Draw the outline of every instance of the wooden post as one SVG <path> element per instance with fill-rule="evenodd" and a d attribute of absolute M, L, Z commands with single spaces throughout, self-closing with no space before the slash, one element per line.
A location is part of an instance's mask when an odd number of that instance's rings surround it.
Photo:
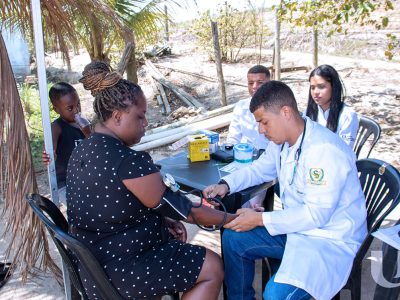
<path fill-rule="evenodd" d="M 165 21 L 165 26 L 164 31 L 165 29 L 165 34 L 164 38 L 167 43 L 169 40 L 169 31 L 168 16 L 168 12 L 167 7 L 168 6 L 164 5 L 164 9 Z"/>
<path fill-rule="evenodd" d="M 220 48 L 218 34 L 218 27 L 216 22 L 212 21 L 211 22 L 212 32 L 214 49 L 215 59 L 217 70 L 219 84 L 220 92 L 220 102 L 221 106 L 226 106 L 227 104 L 225 86 L 222 67 L 221 60 Z"/>
<path fill-rule="evenodd" d="M 278 8 L 276 8 L 275 11 L 275 40 L 274 51 L 275 56 L 274 59 L 274 80 L 280 80 L 281 70 L 281 65 L 280 46 L 280 23 L 278 13 Z"/>
<path fill-rule="evenodd" d="M 125 48 L 119 63 L 117 69 L 118 72 L 122 75 L 123 75 L 132 56 L 132 51 L 133 53 L 134 49 L 135 46 L 133 42 L 128 42 L 125 46 Z"/>
<path fill-rule="evenodd" d="M 129 60 L 127 65 L 126 68 L 127 75 L 127 79 L 135 83 L 138 83 L 137 70 L 137 65 L 136 56 L 135 52 L 136 52 L 135 46 L 135 42 L 133 40 L 133 46 Z"/>
<path fill-rule="evenodd" d="M 318 30 L 316 24 L 314 24 L 313 29 L 312 41 L 313 47 L 313 66 L 314 68 L 318 67 Z"/>

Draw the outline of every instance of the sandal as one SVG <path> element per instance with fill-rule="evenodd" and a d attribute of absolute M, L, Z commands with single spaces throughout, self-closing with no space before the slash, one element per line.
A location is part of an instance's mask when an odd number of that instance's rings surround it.
<path fill-rule="evenodd" d="M 0 288 L 6 284 L 6 283 L 11 276 L 12 272 L 12 269 L 10 269 L 11 265 L 11 263 L 0 263 Z"/>

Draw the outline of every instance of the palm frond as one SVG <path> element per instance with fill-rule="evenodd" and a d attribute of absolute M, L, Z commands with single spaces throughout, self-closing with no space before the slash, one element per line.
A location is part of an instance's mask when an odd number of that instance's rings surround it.
<path fill-rule="evenodd" d="M 84 23 L 88 15 L 93 15 L 100 19 L 106 19 L 110 26 L 114 26 L 114 29 L 119 32 L 125 41 L 131 41 L 132 35 L 132 31 L 108 5 L 103 0 L 41 0 L 43 30 L 47 43 L 51 44 L 53 50 L 60 51 L 68 61 L 69 54 L 68 51 L 71 46 L 77 48 L 79 45 L 79 40 L 74 27 L 74 20 L 79 17 Z M 3 0 L 0 9 L 0 20 L 9 26 L 18 26 L 25 36 L 33 37 L 32 15 L 30 5 L 32 0 Z"/>
<path fill-rule="evenodd" d="M 165 20 L 165 16 L 163 6 L 160 6 L 161 3 L 173 5 L 180 6 L 178 2 L 171 0 L 167 1 L 157 0 L 138 0 L 134 1 L 126 0 L 115 0 L 113 8 L 118 14 L 133 30 L 138 38 L 144 38 L 149 35 L 153 35 L 158 30 L 159 24 Z"/>
<path fill-rule="evenodd" d="M 50 256 L 48 244 L 44 227 L 25 201 L 25 194 L 37 192 L 37 187 L 28 135 L 25 124 L 25 119 L 22 106 L 8 56 L 6 46 L 0 33 L 0 171 L 0 195 L 4 200 L 4 209 L 1 216 L 6 219 L 6 227 L 4 233 L 10 233 L 12 238 L 5 254 L 7 258 L 13 255 L 13 264 L 22 264 L 22 278 L 24 282 L 32 269 L 39 261 L 39 267 L 45 269 L 50 268 L 57 278 L 61 279 L 61 272 Z"/>

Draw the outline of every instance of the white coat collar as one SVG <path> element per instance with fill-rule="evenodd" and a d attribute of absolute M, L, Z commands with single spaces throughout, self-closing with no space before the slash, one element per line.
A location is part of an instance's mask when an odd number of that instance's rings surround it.
<path fill-rule="evenodd" d="M 320 106 L 318 106 L 318 107 L 318 111 L 317 122 L 323 126 L 326 127 L 328 116 L 329 118 L 330 108 L 329 108 L 325 111 L 324 112 Z"/>
<path fill-rule="evenodd" d="M 303 143 L 301 146 L 303 150 L 305 146 L 307 141 L 307 136 L 309 136 L 309 132 L 312 128 L 311 120 L 305 116 L 306 123 L 304 140 L 303 137 L 304 131 L 300 134 L 293 146 L 289 148 L 289 143 L 285 143 L 280 154 L 280 159 L 279 180 L 281 188 L 281 196 L 285 192 L 288 182 L 288 177 L 290 177 L 293 170 L 295 159 L 295 155 L 298 148 L 300 147 L 301 141 L 303 138 Z M 301 153 L 299 159 L 301 159 Z"/>
<path fill-rule="evenodd" d="M 281 158 L 282 165 L 285 163 L 289 163 L 294 161 L 295 159 L 295 153 L 298 148 L 300 145 L 304 131 L 299 136 L 296 141 L 294 145 L 290 147 L 289 146 L 288 142 L 285 142 L 285 143 L 280 154 Z M 304 147 L 304 144 L 306 139 L 309 134 L 309 130 L 312 129 L 312 124 L 311 126 L 312 121 L 307 117 L 303 117 L 306 121 L 306 135 L 304 139 L 302 147 Z"/>

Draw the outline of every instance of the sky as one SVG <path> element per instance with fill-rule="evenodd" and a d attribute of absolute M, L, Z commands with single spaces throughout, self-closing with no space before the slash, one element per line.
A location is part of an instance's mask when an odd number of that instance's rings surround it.
<path fill-rule="evenodd" d="M 170 14 L 175 22 L 180 22 L 197 18 L 201 15 L 200 14 L 209 9 L 210 9 L 211 13 L 215 12 L 218 6 L 222 4 L 227 0 L 187 0 L 185 1 L 179 1 L 181 7 L 173 7 L 169 9 Z M 227 3 L 239 10 L 249 8 L 249 1 L 255 7 L 270 7 L 279 3 L 279 0 L 231 0 Z"/>

